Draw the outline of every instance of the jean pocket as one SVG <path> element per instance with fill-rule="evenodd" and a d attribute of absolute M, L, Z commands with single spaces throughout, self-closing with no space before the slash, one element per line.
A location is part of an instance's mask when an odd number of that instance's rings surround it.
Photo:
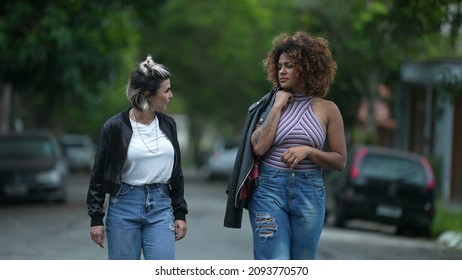
<path fill-rule="evenodd" d="M 157 192 L 158 192 L 160 197 L 165 198 L 170 198 L 170 196 L 169 189 L 167 188 L 157 188 Z"/>
<path fill-rule="evenodd" d="M 121 189 L 119 191 L 116 196 L 124 196 L 128 194 L 131 188 L 134 188 L 131 186 L 126 184 L 122 184 Z"/>
<path fill-rule="evenodd" d="M 324 181 L 321 177 L 315 176 L 317 177 L 310 177 L 309 180 L 312 186 L 319 189 L 324 189 Z"/>
<path fill-rule="evenodd" d="M 272 176 L 273 175 L 267 174 L 260 174 L 256 179 L 257 181 L 257 185 L 263 184 L 270 180 Z"/>

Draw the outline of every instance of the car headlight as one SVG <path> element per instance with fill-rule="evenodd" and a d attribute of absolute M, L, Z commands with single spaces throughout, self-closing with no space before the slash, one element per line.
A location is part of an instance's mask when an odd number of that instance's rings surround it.
<path fill-rule="evenodd" d="M 50 183 L 55 184 L 60 183 L 61 177 L 61 172 L 55 169 L 53 169 L 53 170 L 40 173 L 36 175 L 36 178 L 37 182 L 42 183 Z"/>

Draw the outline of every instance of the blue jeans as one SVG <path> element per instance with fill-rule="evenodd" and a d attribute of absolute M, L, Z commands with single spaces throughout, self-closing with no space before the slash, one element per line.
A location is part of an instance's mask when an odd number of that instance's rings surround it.
<path fill-rule="evenodd" d="M 171 204 L 171 199 L 169 195 L 168 185 L 164 184 L 153 184 L 142 186 L 133 186 L 123 183 L 122 188 L 117 196 L 111 196 L 109 202 L 106 220 L 106 232 L 108 247 L 108 259 L 129 260 L 140 260 L 142 251 L 145 260 L 156 260 L 175 259 L 175 246 L 174 219 Z"/>
<path fill-rule="evenodd" d="M 263 259 L 316 259 L 317 248 L 323 227 L 325 215 L 325 190 L 321 171 L 286 171 L 260 164 L 258 184 L 249 203 L 248 211 L 253 234 L 254 258 L 258 260 Z"/>

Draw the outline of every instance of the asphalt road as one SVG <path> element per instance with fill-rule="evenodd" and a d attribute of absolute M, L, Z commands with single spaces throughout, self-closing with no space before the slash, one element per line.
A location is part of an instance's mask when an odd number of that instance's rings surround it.
<path fill-rule="evenodd" d="M 36 203 L 0 205 L 0 259 L 25 260 L 31 259 L 58 260 L 88 260 L 107 259 L 107 251 L 94 244 L 89 238 L 89 224 L 90 220 L 86 213 L 85 197 L 88 186 L 88 174 L 72 174 L 69 180 L 68 203 L 62 205 L 58 204 Z M 186 182 L 185 195 L 189 204 L 190 213 L 187 217 L 188 231 L 186 238 L 177 242 L 177 259 L 212 259 L 216 260 L 237 259 L 252 259 L 251 234 L 245 216 L 242 229 L 230 229 L 222 227 L 225 208 L 226 199 L 224 182 L 216 182 L 211 184 L 197 179 L 191 179 Z"/>
<path fill-rule="evenodd" d="M 63 205 L 41 203 L 0 205 L 0 259 L 7 260 L 103 260 L 107 258 L 107 251 L 93 244 L 89 237 L 89 218 L 86 213 L 85 202 L 89 174 L 75 174 L 70 178 L 68 203 Z M 249 260 L 253 258 L 252 252 L 251 233 L 246 210 L 244 214 L 243 227 L 239 229 L 223 228 L 223 222 L 226 200 L 225 190 L 226 181 L 206 182 L 195 171 L 187 173 L 185 193 L 189 206 L 190 213 L 187 217 L 188 233 L 184 240 L 177 242 L 177 260 Z M 323 231 L 318 252 L 318 259 L 324 260 L 462 260 L 462 251 L 448 248 L 432 240 L 394 235 L 391 228 L 384 226 L 357 222 L 351 224 L 349 229 L 338 229 L 327 226 Z"/>

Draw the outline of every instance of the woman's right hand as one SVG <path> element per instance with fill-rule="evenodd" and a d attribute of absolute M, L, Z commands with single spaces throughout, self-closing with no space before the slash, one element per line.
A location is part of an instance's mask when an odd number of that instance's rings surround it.
<path fill-rule="evenodd" d="M 276 94 L 276 95 L 275 99 L 273 107 L 274 106 L 280 109 L 284 108 L 287 104 L 291 102 L 293 98 L 293 94 L 289 91 L 281 89 Z"/>
<path fill-rule="evenodd" d="M 100 225 L 101 226 L 91 226 L 90 229 L 90 235 L 92 240 L 98 245 L 102 248 L 104 248 L 104 241 L 105 237 L 104 230 L 104 226 Z"/>

